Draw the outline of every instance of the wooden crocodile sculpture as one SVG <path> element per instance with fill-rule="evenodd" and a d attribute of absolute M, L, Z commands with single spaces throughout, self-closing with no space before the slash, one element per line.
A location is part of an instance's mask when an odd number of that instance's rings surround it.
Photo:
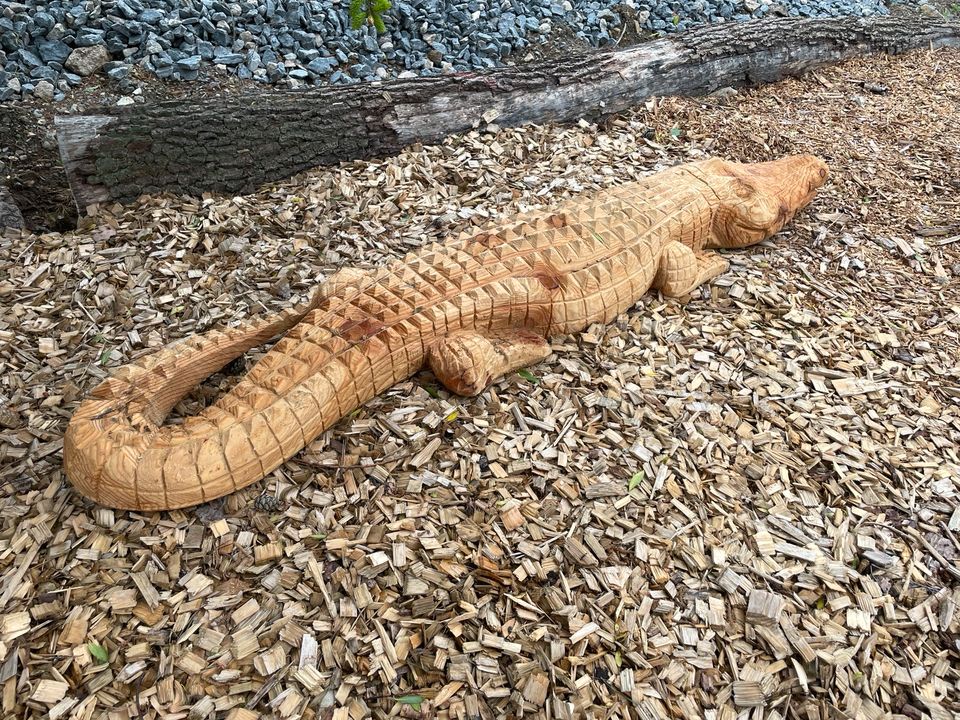
<path fill-rule="evenodd" d="M 592 323 L 608 322 L 631 307 L 652 286 L 667 296 L 681 297 L 728 269 L 728 262 L 704 249 L 743 247 L 771 237 L 811 200 L 828 175 L 827 166 L 814 156 L 798 155 L 767 163 L 739 164 L 715 159 L 673 167 L 637 182 L 568 201 L 552 210 L 534 212 L 424 248 L 375 271 L 341 270 L 323 285 L 308 304 L 265 318 L 175 343 L 122 367 L 90 393 L 71 419 L 64 440 L 65 472 L 77 490 L 100 504 L 122 509 L 153 510 L 180 508 L 210 501 L 262 479 L 358 406 L 428 365 L 448 390 L 472 396 L 504 374 L 544 359 L 551 353 L 548 336 L 580 331 Z M 225 397 L 180 424 L 164 426 L 165 417 L 183 396 L 205 378 L 246 351 L 286 332 Z"/>

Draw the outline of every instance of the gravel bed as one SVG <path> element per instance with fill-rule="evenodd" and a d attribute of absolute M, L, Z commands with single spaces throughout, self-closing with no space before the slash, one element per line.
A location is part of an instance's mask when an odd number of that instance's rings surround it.
<path fill-rule="evenodd" d="M 89 0 L 56 2 L 5 3 L 0 18 L 0 102 L 34 96 L 42 100 L 60 100 L 86 76 L 100 72 L 117 82 L 120 93 L 132 91 L 131 65 L 139 65 L 162 79 L 196 80 L 211 66 L 239 77 L 294 88 L 312 84 L 345 83 L 488 68 L 578 46 L 602 47 L 715 22 L 742 21 L 774 13 L 797 16 L 869 15 L 888 12 L 882 0 L 702 0 L 659 2 L 631 0 L 413 0 L 395 3 L 384 16 L 385 32 L 378 34 L 372 25 L 351 29 L 347 1 L 297 0 Z"/>

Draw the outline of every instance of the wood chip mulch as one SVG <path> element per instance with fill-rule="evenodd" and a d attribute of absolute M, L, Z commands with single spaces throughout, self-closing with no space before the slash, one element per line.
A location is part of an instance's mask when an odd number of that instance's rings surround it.
<path fill-rule="evenodd" d="M 146 198 L 129 207 L 103 207 L 76 232 L 36 235 L 9 232 L 0 239 L 0 704 L 3 718 L 304 718 L 427 717 L 450 718 L 950 718 L 960 711 L 960 149 L 960 49 L 857 61 L 757 90 L 655 102 L 599 126 L 480 130 L 386 160 L 312 172 L 241 198 Z M 833 166 L 834 178 L 811 209 L 764 247 L 731 255 L 732 270 L 684 304 L 649 295 L 613 324 L 555 340 L 553 357 L 470 401 L 451 396 L 426 371 L 372 401 L 259 485 L 201 508 L 158 514 L 115 512 L 94 506 L 72 491 L 61 473 L 62 432 L 80 397 L 119 364 L 174 339 L 290 304 L 330 271 L 344 264 L 370 265 L 483 219 L 624 181 L 706 154 L 753 161 L 798 151 L 815 151 Z M 180 404 L 187 415 L 230 384 L 250 361 L 235 363 Z"/>

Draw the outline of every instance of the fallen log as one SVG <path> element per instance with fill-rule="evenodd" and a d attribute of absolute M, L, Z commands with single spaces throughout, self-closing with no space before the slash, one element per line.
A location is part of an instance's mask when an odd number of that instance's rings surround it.
<path fill-rule="evenodd" d="M 915 11 L 871 18 L 812 19 L 768 18 L 737 24 L 714 25 L 622 49 L 478 72 L 300 91 L 267 90 L 192 102 L 176 101 L 108 109 L 98 114 L 56 117 L 55 121 L 61 155 L 78 208 L 110 200 L 129 201 L 144 193 L 241 193 L 310 168 L 349 160 L 394 154 L 414 142 L 432 142 L 492 121 L 501 126 L 568 121 L 626 110 L 651 96 L 702 95 L 726 86 L 736 87 L 770 82 L 858 55 L 960 45 L 960 24 L 924 17 Z"/>

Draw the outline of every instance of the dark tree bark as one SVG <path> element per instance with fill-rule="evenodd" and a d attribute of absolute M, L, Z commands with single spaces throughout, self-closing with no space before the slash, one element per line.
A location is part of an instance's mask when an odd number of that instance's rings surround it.
<path fill-rule="evenodd" d="M 18 207 L 4 184 L 0 183 L 0 230 L 7 228 L 24 228 L 24 223 L 23 217 Z"/>
<path fill-rule="evenodd" d="M 61 154 L 78 207 L 113 199 L 127 201 L 143 193 L 166 191 L 193 194 L 209 191 L 241 193 L 310 168 L 346 160 L 394 154 L 413 142 L 432 142 L 494 120 L 500 126 L 569 121 L 626 110 L 652 95 L 704 95 L 722 87 L 765 83 L 858 55 L 876 52 L 896 53 L 918 48 L 960 45 L 960 25 L 923 17 L 914 11 L 886 17 L 829 19 L 770 18 L 739 24 L 714 25 L 623 49 L 481 72 L 303 91 L 265 91 L 195 102 L 169 101 L 151 105 L 113 108 L 101 114 L 56 118 Z"/>

